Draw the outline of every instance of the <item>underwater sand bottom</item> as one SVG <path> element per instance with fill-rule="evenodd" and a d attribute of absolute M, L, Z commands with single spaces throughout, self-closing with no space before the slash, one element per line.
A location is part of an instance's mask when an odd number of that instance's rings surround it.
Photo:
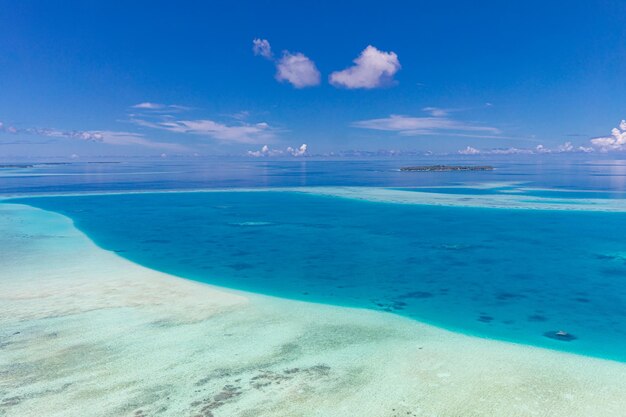
<path fill-rule="evenodd" d="M 47 416 L 214 416 L 378 416 L 501 416 L 622 416 L 626 407 L 626 364 L 461 335 L 385 313 L 292 301 L 226 290 L 170 276 L 138 266 L 96 246 L 65 217 L 26 206 L 1 203 L 0 212 L 0 417 Z"/>

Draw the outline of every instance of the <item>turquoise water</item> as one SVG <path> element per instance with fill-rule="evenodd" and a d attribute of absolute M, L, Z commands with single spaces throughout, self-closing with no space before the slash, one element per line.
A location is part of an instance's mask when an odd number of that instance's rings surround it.
<path fill-rule="evenodd" d="M 67 215 L 100 246 L 147 267 L 208 283 L 284 297 L 387 311 L 471 334 L 626 361 L 626 213 L 612 213 L 419 206 L 369 202 L 288 192 L 190 192 L 25 198 L 13 200 Z M 554 336 L 561 329 L 568 336 Z"/>

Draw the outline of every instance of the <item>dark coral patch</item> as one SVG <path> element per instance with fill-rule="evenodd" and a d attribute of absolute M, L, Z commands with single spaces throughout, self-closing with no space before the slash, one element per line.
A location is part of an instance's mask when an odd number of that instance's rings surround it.
<path fill-rule="evenodd" d="M 537 314 L 532 315 L 528 316 L 528 321 L 531 322 L 544 322 L 548 320 L 547 317 Z"/>
<path fill-rule="evenodd" d="M 400 295 L 395 298 L 399 299 L 421 299 L 430 298 L 434 295 L 432 293 L 424 291 L 411 291 L 413 292 L 408 292 Z"/>
<path fill-rule="evenodd" d="M 556 340 L 569 342 L 577 339 L 577 337 L 567 332 L 560 330 L 558 331 L 549 331 L 544 333 L 544 337 L 550 338 Z"/>
<path fill-rule="evenodd" d="M 501 292 L 496 294 L 496 298 L 501 301 L 506 301 L 524 298 L 526 297 L 525 295 L 517 293 Z"/>
<path fill-rule="evenodd" d="M 253 265 L 248 263 L 242 263 L 244 262 L 240 263 L 236 263 L 228 265 L 227 264 L 228 267 L 237 271 L 241 271 L 246 269 L 250 269 L 253 268 Z"/>

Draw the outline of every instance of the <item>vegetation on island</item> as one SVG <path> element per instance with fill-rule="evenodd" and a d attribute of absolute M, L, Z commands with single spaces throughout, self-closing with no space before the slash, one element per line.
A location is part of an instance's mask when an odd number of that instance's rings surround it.
<path fill-rule="evenodd" d="M 429 165 L 427 166 L 415 166 L 401 167 L 399 171 L 406 171 L 429 172 L 437 172 L 460 171 L 490 171 L 494 169 L 493 166 L 467 166 L 445 165 Z"/>

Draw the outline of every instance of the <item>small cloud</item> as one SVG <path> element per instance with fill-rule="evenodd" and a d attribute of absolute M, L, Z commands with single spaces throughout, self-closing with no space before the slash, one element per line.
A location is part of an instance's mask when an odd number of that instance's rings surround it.
<path fill-rule="evenodd" d="M 156 112 L 156 113 L 165 111 L 170 112 L 178 112 L 185 111 L 190 109 L 189 107 L 180 105 L 172 104 L 165 104 L 150 102 L 141 102 L 130 107 L 134 109 L 152 112 Z"/>
<path fill-rule="evenodd" d="M 4 124 L 6 123 L 0 122 L 0 132 L 5 132 L 13 134 L 17 134 L 19 131 L 18 129 L 13 126 L 8 125 Z"/>
<path fill-rule="evenodd" d="M 434 107 L 426 107 L 421 110 L 431 114 L 434 117 L 442 117 L 447 116 L 450 111 L 451 110 Z"/>
<path fill-rule="evenodd" d="M 250 115 L 250 112 L 248 111 L 241 111 L 228 115 L 232 118 L 236 120 L 243 120 L 247 119 Z"/>
<path fill-rule="evenodd" d="M 463 107 L 457 108 L 450 108 L 430 107 L 426 107 L 422 108 L 423 111 L 428 113 L 434 117 L 444 117 L 449 115 L 452 113 L 456 113 L 488 108 L 494 106 L 490 103 L 485 103 L 484 106 Z"/>
<path fill-rule="evenodd" d="M 622 120 L 618 127 L 612 129 L 611 136 L 605 137 L 600 137 L 591 139 L 591 143 L 593 147 L 598 149 L 602 152 L 619 151 L 626 150 L 626 120 Z"/>
<path fill-rule="evenodd" d="M 303 144 L 298 148 L 287 147 L 285 150 L 275 149 L 271 149 L 265 144 L 260 150 L 252 151 L 248 151 L 247 155 L 251 157 L 261 157 L 284 156 L 288 156 L 299 157 L 307 155 L 307 144 Z"/>
<path fill-rule="evenodd" d="M 253 53 L 257 56 L 261 56 L 273 62 L 276 67 L 276 73 L 275 78 L 280 82 L 288 82 L 298 89 L 308 87 L 319 85 L 321 77 L 320 73 L 312 60 L 300 52 L 292 53 L 284 50 L 280 59 L 274 59 L 269 42 L 265 39 L 253 39 Z"/>
<path fill-rule="evenodd" d="M 466 155 L 476 155 L 481 153 L 481 151 L 477 149 L 470 146 L 467 146 L 465 149 L 461 150 L 458 151 L 459 154 Z"/>
<path fill-rule="evenodd" d="M 459 154 L 470 155 L 482 154 L 487 155 L 503 155 L 524 154 L 528 155 L 547 154 L 574 153 L 586 153 L 593 152 L 593 147 L 575 146 L 570 142 L 566 142 L 553 148 L 547 147 L 541 144 L 536 146 L 534 149 L 530 148 L 517 148 L 513 147 L 507 148 L 496 148 L 484 150 L 479 150 L 469 146 L 462 150 L 457 151 Z"/>
<path fill-rule="evenodd" d="M 384 52 L 379 50 L 373 46 L 368 45 L 354 61 L 355 65 L 344 70 L 332 72 L 328 80 L 333 86 L 351 89 L 359 89 L 357 88 L 369 89 L 387 86 L 393 84 L 393 77 L 401 68 L 397 54 L 393 52 Z"/>
<path fill-rule="evenodd" d="M 537 149 L 538 153 L 587 153 L 595 151 L 592 147 L 577 146 L 568 141 L 558 146 L 555 148 L 551 149 L 543 147 L 543 145 L 538 145 L 536 149 Z"/>
<path fill-rule="evenodd" d="M 208 119 L 184 120 L 178 120 L 168 117 L 153 121 L 142 118 L 134 118 L 130 121 L 141 126 L 183 134 L 190 134 L 209 137 L 226 142 L 245 143 L 262 143 L 274 138 L 274 129 L 269 124 L 262 122 L 254 124 L 244 123 L 233 125 L 229 125 Z"/>
<path fill-rule="evenodd" d="M 481 151 L 481 153 L 487 154 L 502 155 L 525 154 L 532 154 L 534 153 L 532 149 L 520 148 L 511 147 L 509 148 L 497 148 L 486 151 Z"/>
<path fill-rule="evenodd" d="M 306 155 L 308 146 L 306 145 L 308 144 L 302 144 L 300 147 L 295 149 L 290 147 L 287 148 L 287 152 L 293 156 L 302 156 Z"/>
<path fill-rule="evenodd" d="M 313 61 L 301 53 L 292 54 L 285 50 L 282 57 L 276 63 L 276 79 L 281 82 L 286 81 L 290 83 L 296 88 L 301 88 L 315 86 L 320 84 L 321 76 Z"/>
<path fill-rule="evenodd" d="M 272 59 L 273 55 L 270 44 L 266 39 L 261 39 L 257 38 L 253 40 L 253 52 L 255 56 L 261 56 L 267 59 Z"/>
<path fill-rule="evenodd" d="M 265 145 L 260 149 L 262 150 L 252 151 L 248 151 L 247 154 L 249 156 L 256 157 L 269 156 L 271 151 L 267 145 Z"/>
<path fill-rule="evenodd" d="M 150 102 L 142 102 L 131 106 L 132 108 L 150 110 L 156 110 L 165 108 L 166 106 L 162 104 Z"/>
<path fill-rule="evenodd" d="M 491 138 L 503 138 L 499 134 L 501 133 L 500 129 L 493 127 L 459 121 L 444 116 L 438 117 L 416 117 L 401 115 L 390 115 L 389 117 L 377 119 L 363 120 L 352 123 L 353 127 L 376 130 L 397 132 L 403 136 L 445 135 L 454 136 L 461 136 Z"/>
<path fill-rule="evenodd" d="M 558 146 L 557 149 L 558 152 L 572 152 L 574 149 L 574 147 L 571 142 L 566 142 L 563 144 Z"/>
<path fill-rule="evenodd" d="M 188 148 L 176 143 L 158 142 L 147 139 L 142 134 L 122 131 L 94 130 L 62 130 L 54 128 L 31 128 L 17 129 L 11 127 L 12 133 L 17 134 L 29 135 L 57 139 L 72 139 L 85 141 L 102 143 L 110 145 L 134 145 L 151 148 L 160 149 L 168 149 L 174 151 L 184 151 Z"/>
<path fill-rule="evenodd" d="M 164 149 L 172 151 L 177 151 L 179 152 L 188 150 L 185 146 L 176 143 L 162 142 L 158 142 L 146 139 L 144 135 L 136 133 L 109 131 L 99 131 L 95 132 L 85 132 L 87 135 L 92 134 L 98 135 L 100 142 L 111 145 L 121 145 L 126 146 L 133 145 L 156 149 Z"/>

